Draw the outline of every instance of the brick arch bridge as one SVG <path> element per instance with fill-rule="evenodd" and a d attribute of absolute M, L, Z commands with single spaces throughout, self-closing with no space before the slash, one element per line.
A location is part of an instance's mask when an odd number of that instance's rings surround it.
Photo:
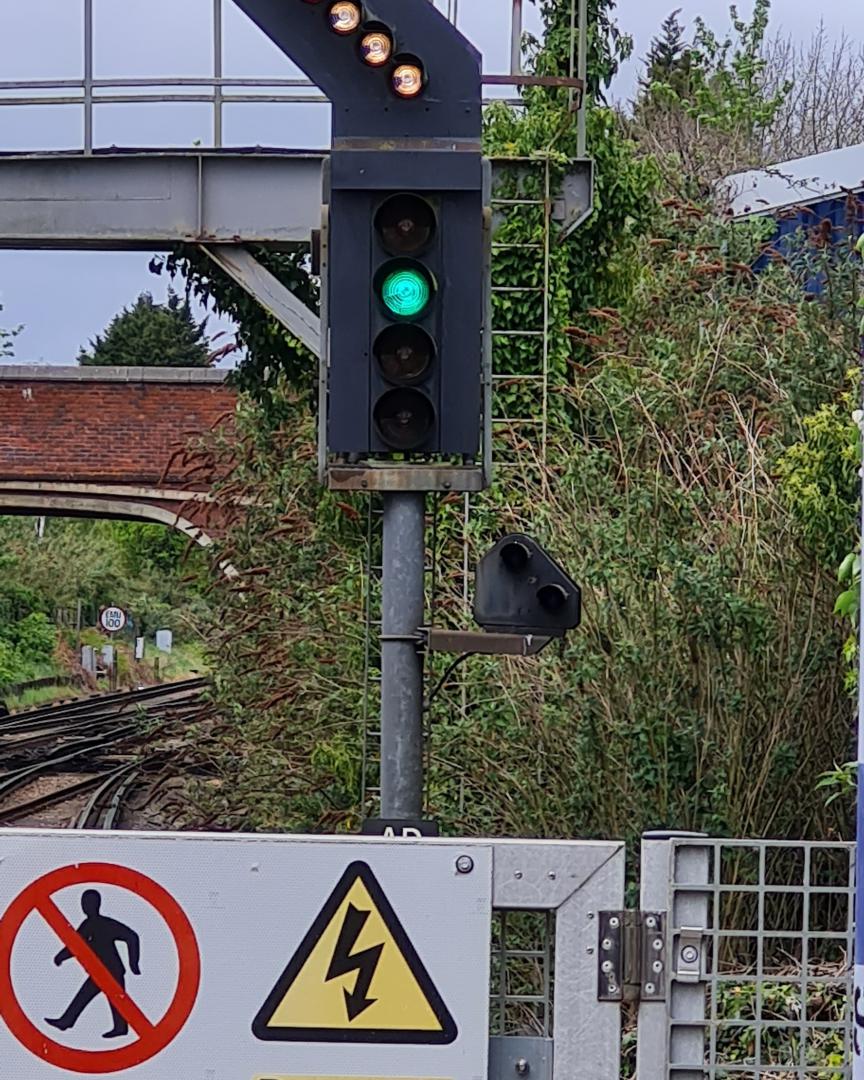
<path fill-rule="evenodd" d="M 183 452 L 192 439 L 233 420 L 237 394 L 225 384 L 226 372 L 209 369 L 70 367 L 0 365 L 0 514 L 101 517 L 158 522 L 179 530 L 207 547 L 220 527 L 208 494 L 216 477 L 190 473 Z"/>

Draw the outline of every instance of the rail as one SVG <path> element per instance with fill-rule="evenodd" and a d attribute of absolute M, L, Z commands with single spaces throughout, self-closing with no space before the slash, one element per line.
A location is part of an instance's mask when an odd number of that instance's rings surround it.
<path fill-rule="evenodd" d="M 207 679 L 197 679 L 95 696 L 91 698 L 14 714 L 0 720 L 0 747 L 7 770 L 0 775 L 0 821 L 14 821 L 89 795 L 73 818 L 76 828 L 115 828 L 135 789 L 150 770 L 166 760 L 166 754 L 150 748 L 151 741 L 167 725 L 182 725 L 200 715 Z"/>

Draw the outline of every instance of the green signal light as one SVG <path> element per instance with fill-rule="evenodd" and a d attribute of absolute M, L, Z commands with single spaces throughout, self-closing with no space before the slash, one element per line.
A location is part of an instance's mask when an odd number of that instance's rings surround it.
<path fill-rule="evenodd" d="M 400 267 L 386 276 L 381 286 L 381 297 L 386 308 L 398 318 L 410 318 L 418 316 L 424 312 L 431 299 L 432 288 L 429 278 L 422 271 L 408 267 Z"/>

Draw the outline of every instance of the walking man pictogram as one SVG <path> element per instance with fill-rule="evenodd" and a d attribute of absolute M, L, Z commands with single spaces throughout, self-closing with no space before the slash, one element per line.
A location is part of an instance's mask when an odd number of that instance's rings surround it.
<path fill-rule="evenodd" d="M 78 935 L 85 941 L 111 974 L 121 988 L 125 989 L 126 970 L 117 946 L 120 941 L 125 944 L 128 954 L 129 969 L 133 975 L 140 975 L 140 940 L 138 934 L 120 922 L 100 914 L 102 898 L 98 890 L 88 889 L 82 894 L 81 907 L 86 917 L 77 930 Z M 54 1019 L 46 1018 L 46 1023 L 62 1031 L 73 1028 L 88 1005 L 102 992 L 89 976 L 61 1017 Z M 103 1038 L 118 1038 L 128 1034 L 128 1023 L 112 1004 L 113 1029 L 103 1034 Z M 58 967 L 73 955 L 68 948 L 63 948 L 54 958 L 54 962 Z"/>

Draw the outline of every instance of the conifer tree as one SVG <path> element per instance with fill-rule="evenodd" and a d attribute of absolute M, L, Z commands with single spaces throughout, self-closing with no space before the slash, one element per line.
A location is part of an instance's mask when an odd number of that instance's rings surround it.
<path fill-rule="evenodd" d="M 0 357 L 11 357 L 13 354 L 13 342 L 15 337 L 20 333 L 23 327 L 19 327 L 10 330 L 0 327 Z M 0 304 L 0 311 L 4 310 L 2 304 Z"/>
<path fill-rule="evenodd" d="M 651 96 L 652 87 L 661 84 L 672 89 L 680 96 L 686 96 L 692 65 L 692 52 L 684 41 L 684 29 L 679 20 L 681 9 L 677 9 L 668 15 L 661 25 L 659 35 L 652 39 L 651 45 L 645 60 L 645 74 L 640 80 L 640 89 L 643 96 Z"/>
<path fill-rule="evenodd" d="M 194 319 L 189 302 L 169 290 L 167 304 L 156 303 L 150 293 L 143 292 L 131 307 L 124 308 L 111 322 L 103 335 L 97 335 L 90 343 L 90 350 L 81 349 L 77 362 L 83 365 L 120 366 L 205 367 L 211 363 L 209 345 L 206 335 L 207 317 L 200 322 Z"/>

